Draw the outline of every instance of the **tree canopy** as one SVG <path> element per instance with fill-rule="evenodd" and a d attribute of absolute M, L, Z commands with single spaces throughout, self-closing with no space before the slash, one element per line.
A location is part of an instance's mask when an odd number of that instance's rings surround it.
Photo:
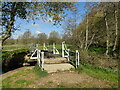
<path fill-rule="evenodd" d="M 3 28 L 2 35 L 3 33 L 2 39 L 2 43 L 12 35 L 10 34 L 16 30 L 18 29 L 16 28 L 14 22 L 15 24 L 16 18 L 17 18 L 29 20 L 29 19 L 33 19 L 33 20 L 41 17 L 44 21 L 45 19 L 46 21 L 47 17 L 51 17 L 54 23 L 54 25 L 58 24 L 64 19 L 66 15 L 65 11 L 70 9 L 75 6 L 74 3 L 62 2 L 2 2 L 2 24 Z"/>

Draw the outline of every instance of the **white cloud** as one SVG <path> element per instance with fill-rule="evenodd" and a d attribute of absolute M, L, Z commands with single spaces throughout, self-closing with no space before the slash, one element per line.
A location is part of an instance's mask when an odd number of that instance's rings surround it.
<path fill-rule="evenodd" d="M 43 32 L 37 31 L 34 33 L 39 34 Z"/>

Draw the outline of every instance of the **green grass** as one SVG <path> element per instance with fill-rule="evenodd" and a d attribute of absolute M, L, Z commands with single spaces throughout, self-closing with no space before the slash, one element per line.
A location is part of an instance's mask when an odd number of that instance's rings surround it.
<path fill-rule="evenodd" d="M 2 50 L 5 51 L 9 50 L 22 49 L 26 49 L 30 48 L 30 45 L 20 45 L 16 44 L 18 45 L 4 45 Z"/>
<path fill-rule="evenodd" d="M 35 80 L 46 76 L 48 75 L 47 71 L 41 71 L 41 70 L 37 65 L 32 69 L 23 69 L 16 73 L 6 78 L 2 81 L 3 85 L 3 88 L 25 88 L 34 83 Z M 34 74 L 34 77 L 32 77 L 29 75 Z M 47 82 L 50 84 L 53 82 L 51 81 Z M 33 78 L 31 79 L 29 79 L 29 77 Z M 25 79 L 23 78 L 27 78 L 27 80 Z"/>
<path fill-rule="evenodd" d="M 42 71 L 40 67 L 37 65 L 33 68 L 34 73 L 39 77 L 44 77 L 48 75 L 48 72 L 45 70 Z"/>
<path fill-rule="evenodd" d="M 20 78 L 20 76 L 25 76 L 29 77 L 29 74 L 33 72 L 33 70 L 32 69 L 29 69 L 25 70 L 21 70 L 18 72 L 6 78 L 2 81 L 3 85 L 2 83 L 4 89 L 5 88 L 25 88 L 29 85 L 33 83 L 33 81 L 31 80 L 17 79 L 18 78 Z M 16 78 L 17 80 L 15 80 Z"/>
<path fill-rule="evenodd" d="M 33 81 L 28 80 L 18 79 L 15 83 L 15 85 L 14 83 L 15 88 L 24 88 L 33 83 L 31 82 Z"/>
<path fill-rule="evenodd" d="M 53 83 L 53 81 L 49 81 L 46 83 L 51 84 Z"/>
<path fill-rule="evenodd" d="M 80 73 L 85 73 L 91 76 L 96 78 L 103 79 L 110 81 L 111 86 L 114 87 L 118 87 L 118 71 L 116 71 L 106 68 L 95 66 L 88 64 L 83 64 L 85 65 L 81 65 L 75 70 Z"/>
<path fill-rule="evenodd" d="M 2 51 L 2 55 L 1 53 L 0 58 L 2 58 L 2 60 L 5 60 L 7 58 L 11 58 L 12 55 L 15 54 L 23 52 L 27 52 L 29 50 L 27 49 L 18 49 L 20 50 L 8 51 Z"/>
<path fill-rule="evenodd" d="M 57 88 L 65 88 L 67 86 L 61 85 L 57 85 Z"/>

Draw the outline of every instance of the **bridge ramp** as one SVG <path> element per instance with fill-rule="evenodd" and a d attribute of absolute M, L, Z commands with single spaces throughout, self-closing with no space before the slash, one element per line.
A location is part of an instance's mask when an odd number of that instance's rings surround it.
<path fill-rule="evenodd" d="M 70 70 L 72 68 L 74 68 L 74 66 L 68 63 L 64 63 L 60 64 L 44 64 L 44 70 L 47 70 L 49 74 L 50 73 L 59 71 Z"/>

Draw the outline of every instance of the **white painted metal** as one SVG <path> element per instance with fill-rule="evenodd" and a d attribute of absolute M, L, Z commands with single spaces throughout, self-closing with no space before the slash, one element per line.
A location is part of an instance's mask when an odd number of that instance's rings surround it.
<path fill-rule="evenodd" d="M 70 53 L 69 55 L 70 49 L 68 49 L 68 63 L 70 60 Z"/>
<path fill-rule="evenodd" d="M 62 57 L 64 57 L 64 42 L 62 42 Z"/>
<path fill-rule="evenodd" d="M 76 69 L 79 65 L 79 53 L 77 49 L 76 52 Z"/>
<path fill-rule="evenodd" d="M 41 69 L 44 70 L 44 52 L 41 52 Z"/>
<path fill-rule="evenodd" d="M 36 48 L 38 49 L 38 44 L 36 44 Z"/>
<path fill-rule="evenodd" d="M 55 54 L 55 43 L 53 43 L 53 54 Z"/>
<path fill-rule="evenodd" d="M 55 46 L 55 43 L 53 43 L 53 54 L 59 54 L 59 52 Z"/>
<path fill-rule="evenodd" d="M 37 59 L 39 67 L 40 67 L 40 63 L 41 65 L 40 60 L 40 52 L 42 51 L 38 50 L 37 51 L 37 56 L 38 58 Z"/>
<path fill-rule="evenodd" d="M 39 57 L 35 56 L 37 57 L 33 57 L 37 51 L 39 49 L 36 49 L 31 56 L 30 59 L 37 59 Z"/>
<path fill-rule="evenodd" d="M 69 56 L 70 58 L 69 51 L 71 50 L 67 49 L 66 43 L 65 45 L 65 42 L 62 42 L 62 57 L 67 57 L 69 63 Z M 67 55 L 65 55 L 66 52 Z"/>

